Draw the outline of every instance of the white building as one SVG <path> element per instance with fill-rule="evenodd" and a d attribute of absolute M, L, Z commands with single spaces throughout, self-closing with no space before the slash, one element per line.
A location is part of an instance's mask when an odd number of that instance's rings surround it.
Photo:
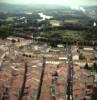
<path fill-rule="evenodd" d="M 73 58 L 73 60 L 79 60 L 79 55 L 74 55 Z"/>
<path fill-rule="evenodd" d="M 93 51 L 93 48 L 91 47 L 86 47 L 84 48 L 83 49 L 83 50 L 88 51 Z"/>

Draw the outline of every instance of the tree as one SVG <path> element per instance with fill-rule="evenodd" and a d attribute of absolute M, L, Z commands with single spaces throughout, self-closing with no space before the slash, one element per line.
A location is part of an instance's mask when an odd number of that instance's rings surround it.
<path fill-rule="evenodd" d="M 97 64 L 95 62 L 93 65 L 93 68 L 96 72 L 97 70 Z"/>
<path fill-rule="evenodd" d="M 85 59 L 84 55 L 81 53 L 79 55 L 79 59 L 81 60 Z"/>
<path fill-rule="evenodd" d="M 85 69 L 89 70 L 89 67 L 87 62 L 84 67 Z"/>

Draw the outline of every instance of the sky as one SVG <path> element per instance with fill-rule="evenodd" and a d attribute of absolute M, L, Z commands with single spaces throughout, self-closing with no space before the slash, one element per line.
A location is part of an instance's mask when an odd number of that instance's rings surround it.
<path fill-rule="evenodd" d="M 0 0 L 0 4 L 2 2 L 6 3 L 17 4 L 24 4 L 28 5 L 31 4 L 29 5 L 34 4 L 52 4 L 61 5 L 70 6 L 74 6 L 87 5 L 97 5 L 97 0 Z"/>

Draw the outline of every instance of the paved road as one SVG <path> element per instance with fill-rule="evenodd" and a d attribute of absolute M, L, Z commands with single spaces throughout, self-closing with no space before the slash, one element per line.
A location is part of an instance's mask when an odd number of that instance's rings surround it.
<path fill-rule="evenodd" d="M 67 50 L 68 64 L 68 69 L 67 82 L 67 97 L 66 95 L 67 99 L 68 100 L 73 100 L 73 62 L 71 50 L 71 46 L 67 46 Z"/>

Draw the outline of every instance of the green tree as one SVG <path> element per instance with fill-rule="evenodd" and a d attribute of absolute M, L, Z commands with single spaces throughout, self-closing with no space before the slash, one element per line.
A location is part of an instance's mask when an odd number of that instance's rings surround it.
<path fill-rule="evenodd" d="M 89 70 L 89 67 L 87 62 L 84 67 L 85 69 Z"/>
<path fill-rule="evenodd" d="M 95 62 L 93 65 L 93 69 L 97 72 L 97 64 Z"/>

